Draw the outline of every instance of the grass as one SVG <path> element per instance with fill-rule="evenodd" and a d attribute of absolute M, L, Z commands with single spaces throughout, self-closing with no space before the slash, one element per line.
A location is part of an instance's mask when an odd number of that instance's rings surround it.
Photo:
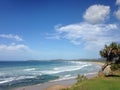
<path fill-rule="evenodd" d="M 120 90 L 120 75 L 111 75 L 113 76 L 103 77 L 99 77 L 87 80 L 80 82 L 77 83 L 70 88 L 68 89 L 63 89 L 66 90 Z"/>

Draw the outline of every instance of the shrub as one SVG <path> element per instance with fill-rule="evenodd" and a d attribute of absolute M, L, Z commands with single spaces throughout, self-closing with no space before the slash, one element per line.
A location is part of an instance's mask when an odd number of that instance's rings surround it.
<path fill-rule="evenodd" d="M 104 74 L 103 71 L 99 71 L 98 74 L 98 76 L 102 78 L 103 76 L 104 78 Z"/>
<path fill-rule="evenodd" d="M 87 80 L 87 77 L 83 75 L 78 75 L 77 78 L 77 83 L 78 83 L 82 81 Z"/>
<path fill-rule="evenodd" d="M 111 70 L 116 71 L 114 70 L 119 70 L 120 68 L 120 64 L 111 64 Z"/>

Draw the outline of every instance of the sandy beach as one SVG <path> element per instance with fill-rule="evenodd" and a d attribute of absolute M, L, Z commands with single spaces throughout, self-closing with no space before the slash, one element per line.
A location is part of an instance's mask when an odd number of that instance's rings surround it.
<path fill-rule="evenodd" d="M 12 90 L 58 90 L 64 88 L 70 87 L 72 85 L 76 83 L 76 79 L 68 79 L 68 80 L 54 81 L 48 82 L 41 84 L 34 85 L 30 86 L 27 86 L 19 88 L 14 89 Z M 53 88 L 54 88 L 55 89 L 53 89 Z"/>
<path fill-rule="evenodd" d="M 76 83 L 77 80 L 74 78 L 72 79 L 63 80 L 57 81 L 52 81 L 41 84 L 34 85 L 30 86 L 20 87 L 21 88 L 11 89 L 14 90 L 61 90 L 62 89 L 71 87 L 72 85 Z M 95 74 L 90 74 L 86 76 L 88 79 L 92 78 L 97 76 L 97 73 L 93 73 Z"/>
<path fill-rule="evenodd" d="M 101 66 L 105 65 L 104 64 L 104 62 L 100 62 L 94 61 L 96 62 L 91 62 L 97 64 Z"/>
<path fill-rule="evenodd" d="M 72 85 L 76 83 L 77 80 L 74 78 L 70 79 L 64 80 L 59 80 L 51 81 L 44 83 L 35 85 L 27 86 L 22 87 L 13 89 L 11 90 L 61 90 L 62 89 L 71 87 Z M 96 77 L 98 74 L 99 73 L 92 73 L 85 76 L 88 78 L 88 79 Z M 105 63 L 102 62 L 91 62 L 97 64 L 101 66 Z"/>

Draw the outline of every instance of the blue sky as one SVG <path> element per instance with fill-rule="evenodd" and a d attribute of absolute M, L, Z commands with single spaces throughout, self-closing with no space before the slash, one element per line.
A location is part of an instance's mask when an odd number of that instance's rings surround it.
<path fill-rule="evenodd" d="M 0 60 L 24 60 L 35 59 L 39 60 L 54 59 L 68 59 L 91 58 L 100 58 L 99 54 L 99 50 L 102 49 L 105 44 L 109 44 L 113 41 L 120 43 L 120 34 L 119 36 L 120 30 L 120 0 L 0 0 Z"/>

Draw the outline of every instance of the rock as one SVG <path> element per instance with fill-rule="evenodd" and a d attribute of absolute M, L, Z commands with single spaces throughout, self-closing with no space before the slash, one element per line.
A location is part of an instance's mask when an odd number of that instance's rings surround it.
<path fill-rule="evenodd" d="M 108 65 L 104 70 L 103 72 L 105 76 L 112 75 L 111 65 Z"/>

